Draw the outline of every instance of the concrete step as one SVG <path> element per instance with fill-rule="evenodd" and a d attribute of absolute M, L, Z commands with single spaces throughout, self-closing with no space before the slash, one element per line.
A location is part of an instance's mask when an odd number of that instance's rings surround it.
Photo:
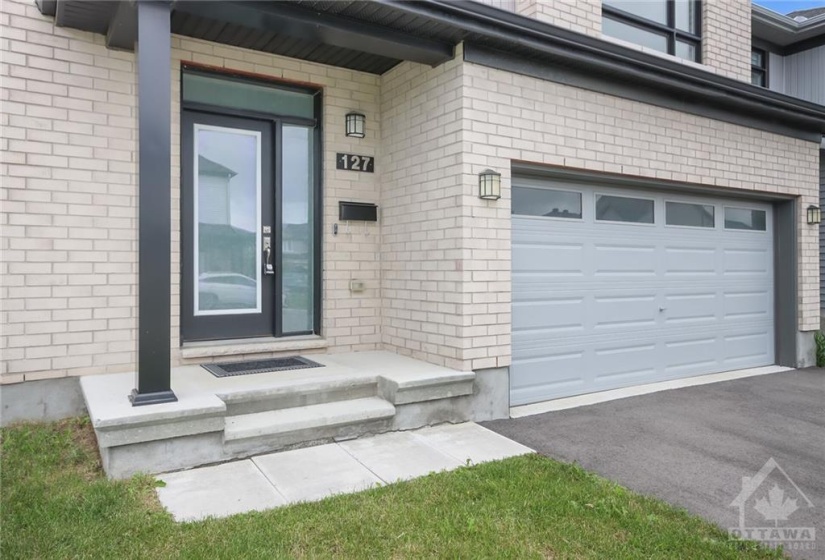
<path fill-rule="evenodd" d="M 378 380 L 373 376 L 365 377 L 348 377 L 287 383 L 262 389 L 260 388 L 233 392 L 220 395 L 227 407 L 227 416 L 246 415 L 299 407 L 319 405 L 328 403 L 376 397 L 378 393 Z"/>
<path fill-rule="evenodd" d="M 396 408 L 391 404 L 378 396 L 340 401 L 225 417 L 224 448 L 235 456 L 247 456 L 251 454 L 356 437 L 367 434 L 379 433 L 390 428 Z"/>

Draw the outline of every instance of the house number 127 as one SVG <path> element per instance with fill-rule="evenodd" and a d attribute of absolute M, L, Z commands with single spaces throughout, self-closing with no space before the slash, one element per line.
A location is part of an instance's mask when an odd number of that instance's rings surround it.
<path fill-rule="evenodd" d="M 337 153 L 336 164 L 337 169 L 344 170 L 357 171 L 370 173 L 374 172 L 374 157 L 343 153 Z"/>

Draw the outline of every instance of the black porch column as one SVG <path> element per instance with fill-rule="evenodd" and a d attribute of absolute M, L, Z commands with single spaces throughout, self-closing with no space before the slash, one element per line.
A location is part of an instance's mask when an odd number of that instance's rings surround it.
<path fill-rule="evenodd" d="M 139 166 L 138 171 L 138 321 L 137 334 L 138 340 L 136 388 L 131 392 L 130 399 L 134 406 L 176 401 L 170 382 L 170 316 L 171 170 L 171 32 L 170 28 L 171 4 L 167 1 L 137 0 L 136 5 L 138 29 L 137 37 Z"/>

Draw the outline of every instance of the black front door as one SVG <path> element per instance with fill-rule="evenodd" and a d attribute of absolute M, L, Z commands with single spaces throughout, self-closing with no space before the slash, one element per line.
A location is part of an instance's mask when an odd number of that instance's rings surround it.
<path fill-rule="evenodd" d="M 276 284 L 275 265 L 276 256 L 274 145 L 275 123 L 271 121 L 188 111 L 182 113 L 181 125 L 182 143 L 181 165 L 182 177 L 182 264 L 181 325 L 184 341 L 272 336 L 276 333 L 274 305 Z"/>

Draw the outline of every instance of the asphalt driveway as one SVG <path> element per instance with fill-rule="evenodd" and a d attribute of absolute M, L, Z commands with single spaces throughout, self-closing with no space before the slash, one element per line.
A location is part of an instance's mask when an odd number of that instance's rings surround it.
<path fill-rule="evenodd" d="M 655 496 L 728 528 L 746 527 L 754 535 L 785 539 L 794 536 L 790 529 L 814 528 L 815 550 L 800 530 L 796 538 L 786 542 L 786 550 L 795 558 L 825 558 L 825 369 L 810 368 L 668 391 L 528 417 L 488 422 L 483 425 L 552 458 L 580 465 L 640 493 Z M 740 525 L 740 508 L 731 504 L 739 497 L 743 504 L 744 525 Z M 750 486 L 743 487 L 743 477 L 752 477 Z M 755 532 L 782 528 L 780 533 Z"/>

